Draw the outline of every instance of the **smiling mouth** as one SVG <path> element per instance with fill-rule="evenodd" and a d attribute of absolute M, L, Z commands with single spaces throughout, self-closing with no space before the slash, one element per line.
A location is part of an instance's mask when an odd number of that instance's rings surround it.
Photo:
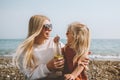
<path fill-rule="evenodd" d="M 46 35 L 49 35 L 49 33 L 46 33 Z"/>
<path fill-rule="evenodd" d="M 49 33 L 46 33 L 46 36 L 49 37 Z"/>

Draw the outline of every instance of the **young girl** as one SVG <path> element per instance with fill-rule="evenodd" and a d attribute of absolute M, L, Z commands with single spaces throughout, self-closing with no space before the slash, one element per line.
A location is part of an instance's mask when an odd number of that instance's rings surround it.
<path fill-rule="evenodd" d="M 68 27 L 66 35 L 67 37 L 67 43 L 63 49 L 63 53 L 65 60 L 64 65 L 65 63 L 64 67 L 64 71 L 63 71 L 65 78 L 65 80 L 87 80 L 87 75 L 86 77 L 85 71 L 87 68 L 87 66 L 85 66 L 89 63 L 88 62 L 85 64 L 83 64 L 82 60 L 87 57 L 89 60 L 88 56 L 89 52 L 90 40 L 90 32 L 89 30 L 85 25 L 78 22 L 73 22 L 75 23 L 70 24 Z"/>

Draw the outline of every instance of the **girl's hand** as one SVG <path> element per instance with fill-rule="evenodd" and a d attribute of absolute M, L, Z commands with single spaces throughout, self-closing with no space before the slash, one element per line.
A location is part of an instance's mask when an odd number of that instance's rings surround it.
<path fill-rule="evenodd" d="M 65 79 L 66 80 L 75 80 L 75 77 L 71 74 L 66 74 L 64 75 Z"/>

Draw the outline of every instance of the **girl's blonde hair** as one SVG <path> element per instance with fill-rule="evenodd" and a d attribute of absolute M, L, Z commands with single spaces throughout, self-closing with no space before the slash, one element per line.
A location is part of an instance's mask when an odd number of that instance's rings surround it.
<path fill-rule="evenodd" d="M 49 20 L 50 22 L 49 18 L 45 17 L 47 16 L 41 15 L 35 15 L 31 17 L 29 21 L 29 25 L 28 34 L 27 38 L 25 39 L 21 45 L 20 44 L 16 52 L 17 54 L 14 60 L 14 61 L 16 65 L 16 66 L 20 67 L 20 57 L 23 56 L 23 60 L 21 61 L 23 61 L 22 63 L 23 65 L 22 64 L 23 68 L 26 68 L 24 69 L 29 68 L 34 68 L 35 66 L 36 64 L 37 66 L 37 60 L 34 55 L 33 48 L 34 41 L 36 36 L 38 36 L 40 34 L 44 24 L 43 24 L 45 20 Z"/>
<path fill-rule="evenodd" d="M 71 48 L 73 48 L 75 50 L 76 54 L 73 60 L 73 63 L 77 61 L 83 54 L 88 53 L 90 44 L 90 32 L 86 25 L 82 24 L 78 22 L 75 22 L 71 23 L 68 27 L 68 31 L 72 33 L 73 40 L 72 40 L 71 44 Z"/>

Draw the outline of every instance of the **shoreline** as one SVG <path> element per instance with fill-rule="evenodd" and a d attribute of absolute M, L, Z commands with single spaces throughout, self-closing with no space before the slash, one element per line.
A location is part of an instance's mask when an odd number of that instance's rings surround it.
<path fill-rule="evenodd" d="M 102 60 L 104 59 L 91 59 L 88 68 L 89 66 L 89 71 L 87 71 L 88 76 L 89 80 L 120 80 L 120 75 L 119 77 L 120 73 L 120 60 L 118 59 L 113 59 L 107 60 L 109 59 Z M 25 80 L 25 77 L 24 76 L 18 69 L 13 66 L 12 61 L 12 56 L 0 56 L 0 80 L 13 80 L 11 79 L 18 80 Z"/>
<path fill-rule="evenodd" d="M 120 57 L 113 56 L 112 58 L 112 56 L 107 58 L 108 57 L 101 57 L 103 56 L 99 57 L 94 57 L 90 56 L 90 60 L 94 61 L 92 60 L 99 61 L 120 61 Z M 0 55 L 0 59 L 2 57 L 7 58 L 11 58 L 15 55 L 13 54 L 9 55 Z M 92 55 L 95 56 L 97 55 Z"/>

